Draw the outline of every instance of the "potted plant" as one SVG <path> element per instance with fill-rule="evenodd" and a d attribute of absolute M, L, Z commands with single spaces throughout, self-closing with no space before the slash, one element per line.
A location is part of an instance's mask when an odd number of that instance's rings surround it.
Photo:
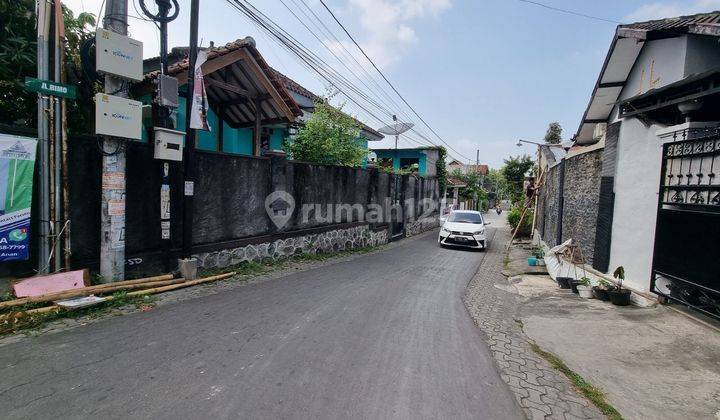
<path fill-rule="evenodd" d="M 597 286 L 594 286 L 592 289 L 594 294 L 597 299 L 604 301 L 609 301 L 609 297 L 608 292 L 610 290 L 614 290 L 615 287 L 613 283 L 605 279 L 600 279 Z"/>
<path fill-rule="evenodd" d="M 574 278 L 570 277 L 556 277 L 556 281 L 557 281 L 561 289 L 570 289 L 571 287 L 571 282 L 575 280 Z"/>
<path fill-rule="evenodd" d="M 537 248 L 533 253 L 533 255 L 536 259 L 536 264 L 539 266 L 545 266 L 544 258 L 545 254 L 542 248 Z"/>
<path fill-rule="evenodd" d="M 570 286 L 570 287 L 573 293 L 578 294 L 579 294 L 578 285 L 580 285 L 580 280 L 574 279 L 573 279 L 569 282 Z"/>
<path fill-rule="evenodd" d="M 587 277 L 583 277 L 578 280 L 578 284 L 576 288 L 580 297 L 589 299 L 593 297 L 593 294 L 591 284 L 591 280 Z"/>
<path fill-rule="evenodd" d="M 620 306 L 626 306 L 630 304 L 631 291 L 626 289 L 622 289 L 622 284 L 625 278 L 625 274 L 623 266 L 618 266 L 613 274 L 614 278 L 617 279 L 617 287 L 613 290 L 608 290 L 608 294 L 611 302 L 615 305 Z"/>

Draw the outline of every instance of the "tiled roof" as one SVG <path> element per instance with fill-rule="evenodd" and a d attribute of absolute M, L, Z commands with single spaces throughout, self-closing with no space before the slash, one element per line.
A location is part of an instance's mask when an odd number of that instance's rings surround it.
<path fill-rule="evenodd" d="M 466 183 L 460 179 L 452 176 L 448 176 L 446 177 L 447 185 L 450 186 L 462 186 L 466 185 Z"/>
<path fill-rule="evenodd" d="M 310 99 L 314 102 L 320 101 L 323 99 L 304 87 L 292 79 L 273 68 L 272 70 L 280 81 L 282 82 L 287 90 Z M 379 138 L 384 138 L 384 135 L 353 117 L 352 118 L 359 124 L 363 130 Z"/>
<path fill-rule="evenodd" d="M 297 103 L 292 98 L 286 89 L 284 84 L 277 75 L 277 74 L 266 62 L 255 46 L 255 40 L 251 37 L 247 37 L 228 43 L 223 46 L 204 49 L 207 51 L 207 60 L 209 61 L 245 47 L 255 60 L 282 98 L 285 103 L 295 115 L 303 115 Z M 184 58 L 169 66 L 167 73 L 170 75 L 175 75 L 186 72 L 189 66 L 189 58 Z M 161 71 L 157 70 L 145 73 L 145 80 L 151 80 L 159 75 Z"/>
<path fill-rule="evenodd" d="M 712 11 L 714 12 L 703 13 L 692 15 L 675 17 L 621 25 L 618 27 L 623 28 L 635 29 L 647 31 L 678 30 L 687 29 L 690 25 L 705 24 L 720 25 L 720 11 Z"/>
<path fill-rule="evenodd" d="M 467 165 L 467 171 L 470 172 L 476 172 L 482 175 L 487 175 L 489 171 L 489 169 L 488 165 L 482 164 L 478 165 Z"/>
<path fill-rule="evenodd" d="M 287 90 L 296 93 L 309 99 L 315 102 L 322 99 L 304 87 L 287 76 L 273 68 L 272 70 L 276 75 L 282 82 Z"/>
<path fill-rule="evenodd" d="M 591 144 L 594 140 L 593 135 L 594 129 L 599 121 L 608 119 L 638 56 L 643 48 L 644 41 L 674 37 L 689 34 L 693 34 L 720 37 L 720 11 L 714 11 L 686 16 L 672 17 L 663 19 L 624 24 L 618 26 L 594 88 L 591 97 L 574 138 L 578 144 Z"/>

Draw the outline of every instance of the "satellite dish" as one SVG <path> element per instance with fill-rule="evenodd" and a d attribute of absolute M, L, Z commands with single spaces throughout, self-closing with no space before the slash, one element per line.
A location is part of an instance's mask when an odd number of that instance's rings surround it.
<path fill-rule="evenodd" d="M 379 128 L 378 130 L 380 133 L 388 135 L 393 135 L 397 136 L 411 129 L 415 125 L 412 123 L 397 123 L 389 125 Z"/>

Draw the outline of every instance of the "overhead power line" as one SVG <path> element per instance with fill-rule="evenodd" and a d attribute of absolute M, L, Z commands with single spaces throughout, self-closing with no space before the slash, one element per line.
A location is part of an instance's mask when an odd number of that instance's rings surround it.
<path fill-rule="evenodd" d="M 368 109 L 357 100 L 332 79 L 337 76 L 327 64 L 312 53 L 303 45 L 273 21 L 256 8 L 246 0 L 227 0 L 227 2 L 245 15 L 252 23 L 268 33 L 273 38 L 283 47 L 294 56 L 300 59 L 301 63 L 310 70 L 316 73 L 341 92 L 353 103 L 369 115 L 382 124 L 387 125 L 387 122 Z M 426 146 L 412 137 L 406 136 L 411 140 L 421 145 Z M 355 94 L 363 94 L 355 88 Z M 368 100 L 364 96 L 363 99 Z"/>
<path fill-rule="evenodd" d="M 286 31 L 256 8 L 247 0 L 226 0 L 230 5 L 234 7 L 247 17 L 250 21 L 260 29 L 265 31 L 283 47 L 300 60 L 303 65 L 315 73 L 316 73 L 341 92 L 353 103 L 382 124 L 387 125 L 388 123 L 364 106 L 345 90 L 340 85 L 349 85 L 350 88 L 363 99 L 367 100 L 360 91 L 332 69 L 321 59 L 311 52 L 301 43 Z M 410 140 L 423 146 L 426 146 L 416 139 L 406 136 Z M 336 83 L 339 79 L 343 83 Z"/>
<path fill-rule="evenodd" d="M 344 95 L 354 104 L 382 125 L 388 125 L 387 121 L 380 117 L 365 106 L 361 102 L 374 103 L 362 90 L 358 88 L 346 79 L 330 66 L 279 25 L 254 6 L 247 0 L 225 0 L 232 6 L 248 18 L 251 23 L 269 35 L 279 45 L 299 60 L 300 64 L 319 76 Z M 425 144 L 421 141 L 406 134 L 406 139 L 424 147 L 437 146 L 434 142 L 429 141 L 426 137 L 422 136 L 429 144 Z M 452 158 L 457 158 L 449 153 Z M 352 96 L 357 95 L 359 99 Z"/>
<path fill-rule="evenodd" d="M 518 1 L 534 5 L 545 8 L 551 10 L 563 13 L 577 16 L 582 17 L 589 19 L 611 23 L 616 24 L 622 24 L 622 22 L 610 19 L 590 15 L 574 11 L 556 7 L 543 3 L 537 1 L 529 0 L 518 0 Z"/>
<path fill-rule="evenodd" d="M 450 149 L 462 156 L 462 154 L 455 149 L 440 136 L 418 113 L 400 93 L 384 74 L 367 54 L 364 50 L 335 15 L 327 5 L 324 0 L 320 0 L 320 2 L 327 11 L 350 39 L 385 81 L 412 112 L 438 139 Z"/>
<path fill-rule="evenodd" d="M 389 108 L 393 108 L 399 110 L 403 109 L 394 99 L 380 84 L 372 74 L 368 71 L 364 65 L 360 63 L 353 53 L 349 51 L 344 42 L 341 42 L 335 34 L 315 12 L 308 4 L 307 0 L 300 0 L 305 8 L 310 12 L 317 22 L 325 29 L 325 33 L 329 35 L 337 44 L 341 48 L 345 55 L 351 59 L 368 79 L 382 96 L 389 101 L 391 105 Z M 291 1 L 296 2 L 296 0 Z"/>
<path fill-rule="evenodd" d="M 381 110 L 389 116 L 397 114 L 408 121 L 412 120 L 405 111 L 393 98 L 378 82 L 375 78 L 355 57 L 338 38 L 335 34 L 313 10 L 308 4 L 306 0 L 300 0 L 304 9 L 298 4 L 298 0 L 291 0 L 312 25 L 324 36 L 334 39 L 340 49 L 337 54 L 310 28 L 305 23 L 293 10 L 288 7 L 284 0 L 280 0 L 285 7 L 311 34 L 326 50 L 366 88 L 368 92 L 378 96 L 376 98 L 377 102 L 372 103 L 376 108 Z M 343 55 L 343 57 L 349 57 L 368 79 L 375 88 L 373 89 L 354 71 L 349 67 L 354 65 L 338 56 L 338 54 Z M 427 141 L 427 137 L 416 128 L 412 129 Z M 378 103 L 379 101 L 385 107 L 380 107 Z M 434 142 L 429 141 L 430 145 L 435 146 Z M 383 101 L 384 97 L 389 101 Z M 305 12 L 306 9 L 309 13 Z"/>

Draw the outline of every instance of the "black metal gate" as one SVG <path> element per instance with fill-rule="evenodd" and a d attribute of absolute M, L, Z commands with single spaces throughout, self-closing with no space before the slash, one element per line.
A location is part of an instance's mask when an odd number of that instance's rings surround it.
<path fill-rule="evenodd" d="M 651 283 L 651 291 L 672 300 L 686 305 L 713 317 L 720 318 L 720 131 L 713 129 L 698 131 L 683 130 L 675 133 L 673 141 L 663 145 L 661 176 Z"/>

